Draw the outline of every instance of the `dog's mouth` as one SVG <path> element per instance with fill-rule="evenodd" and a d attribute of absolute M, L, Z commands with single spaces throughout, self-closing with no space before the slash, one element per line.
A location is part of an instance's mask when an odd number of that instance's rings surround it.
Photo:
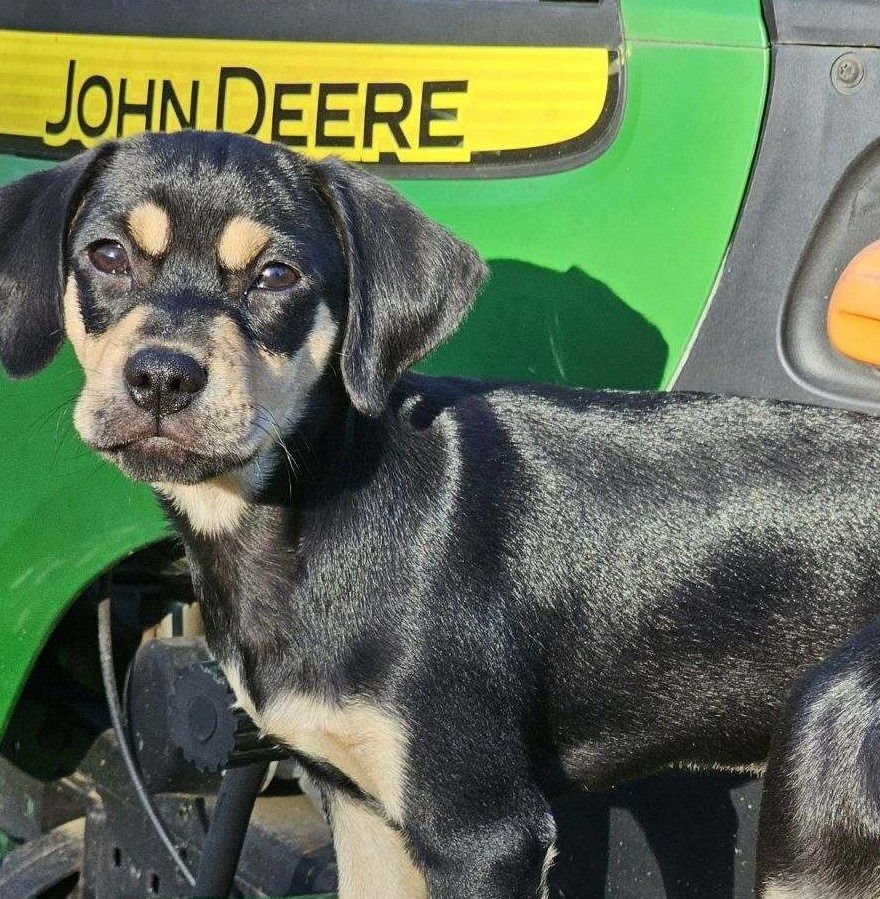
<path fill-rule="evenodd" d="M 92 445 L 92 447 L 133 479 L 153 483 L 175 483 L 194 484 L 222 474 L 246 464 L 250 458 L 239 454 L 211 454 L 172 435 L 161 433 L 146 433 Z"/>
<path fill-rule="evenodd" d="M 171 458 L 187 453 L 199 456 L 208 456 L 212 454 L 205 452 L 186 436 L 179 434 L 168 428 L 160 421 L 154 419 L 148 423 L 132 423 L 93 439 L 86 442 L 95 450 L 112 456 L 127 451 L 137 451 L 157 456 L 166 455 Z"/>
<path fill-rule="evenodd" d="M 142 451 L 151 453 L 172 455 L 176 453 L 185 452 L 197 455 L 206 455 L 175 437 L 165 434 L 154 434 L 136 436 L 104 444 L 93 444 L 92 448 L 98 451 L 112 455 L 117 453 L 136 448 Z"/>
<path fill-rule="evenodd" d="M 263 435 L 265 429 L 258 420 L 242 421 L 229 414 L 210 415 L 186 410 L 181 414 L 158 416 L 131 409 L 129 405 L 108 401 L 94 412 L 91 405 L 76 427 L 86 444 L 132 479 L 153 484 L 195 484 L 245 467 L 257 457 L 264 446 Z"/>

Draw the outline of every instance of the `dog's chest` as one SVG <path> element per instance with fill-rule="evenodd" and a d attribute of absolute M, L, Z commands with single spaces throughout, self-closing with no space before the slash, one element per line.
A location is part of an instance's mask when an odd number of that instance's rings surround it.
<path fill-rule="evenodd" d="M 261 673 L 249 670 L 245 678 L 238 660 L 266 654 L 269 643 L 278 662 L 310 653 L 330 659 L 338 654 L 339 647 L 321 645 L 321 635 L 334 630 L 321 622 L 299 620 L 294 627 L 287 598 L 298 590 L 295 561 L 280 539 L 265 539 L 255 546 L 239 538 L 233 553 L 221 539 L 199 539 L 190 558 L 202 603 L 208 645 L 221 664 L 239 704 L 263 731 L 299 753 L 337 769 L 365 793 L 379 801 L 390 819 L 402 819 L 402 791 L 409 739 L 408 730 L 400 714 L 362 694 L 340 696 L 339 680 L 331 670 L 319 674 L 314 665 L 308 680 L 301 681 L 291 672 L 286 686 L 267 689 L 263 678 L 253 689 L 258 702 L 245 686 Z M 262 512 L 262 536 L 283 530 L 270 512 Z M 261 593 L 259 607 L 250 600 L 255 592 Z M 274 571 L 274 581 L 268 582 L 264 572 Z"/>
<path fill-rule="evenodd" d="M 408 744 L 408 731 L 400 716 L 363 697 L 359 697 L 330 702 L 310 693 L 293 689 L 278 693 L 257 709 L 244 686 L 237 666 L 227 664 L 223 667 L 239 703 L 264 732 L 303 755 L 328 764 L 340 771 L 366 793 L 378 800 L 391 820 L 403 820 L 403 786 Z"/>

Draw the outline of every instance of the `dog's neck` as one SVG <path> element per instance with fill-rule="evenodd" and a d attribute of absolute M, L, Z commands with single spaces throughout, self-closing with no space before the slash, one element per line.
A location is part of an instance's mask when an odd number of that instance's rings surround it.
<path fill-rule="evenodd" d="M 342 546 L 375 539 L 369 531 L 384 528 L 383 510 L 374 498 L 381 493 L 377 485 L 388 480 L 388 471 L 377 462 L 389 428 L 395 428 L 394 412 L 381 419 L 367 419 L 349 407 L 346 413 L 327 421 L 319 436 L 306 445 L 302 433 L 288 443 L 297 468 L 289 473 L 279 466 L 272 481 L 264 485 L 264 495 L 253 501 L 221 482 L 203 486 L 200 498 L 186 507 L 166 498 L 165 505 L 183 539 L 210 649 L 218 659 L 249 669 L 242 656 L 298 658 L 304 667 L 314 672 L 336 656 L 334 641 L 345 641 L 362 628 L 358 599 L 344 561 L 336 555 Z"/>
<path fill-rule="evenodd" d="M 420 533 L 442 508 L 445 492 L 426 489 L 445 483 L 454 473 L 456 453 L 450 447 L 458 439 L 454 420 L 434 421 L 441 405 L 424 396 L 421 379 L 405 378 L 385 412 L 376 419 L 361 415 L 348 404 L 327 407 L 308 438 L 297 431 L 300 465 L 291 475 L 292 490 L 281 468 L 277 481 L 283 481 L 280 498 L 247 500 L 236 526 L 211 534 L 196 529 L 186 514 L 164 501 L 184 541 L 210 647 L 216 657 L 242 671 L 256 697 L 262 678 L 249 675 L 259 667 L 268 679 L 276 678 L 275 666 L 284 658 L 288 680 L 318 689 L 337 689 L 338 661 L 356 648 L 384 614 L 399 614 L 382 604 L 406 592 L 410 573 L 391 564 L 399 541 Z M 418 494 L 418 502 L 400 501 Z"/>

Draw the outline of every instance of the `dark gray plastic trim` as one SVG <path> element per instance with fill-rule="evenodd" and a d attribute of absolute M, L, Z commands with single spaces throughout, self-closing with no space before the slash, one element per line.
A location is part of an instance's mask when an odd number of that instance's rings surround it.
<path fill-rule="evenodd" d="M 451 45 L 599 46 L 618 47 L 621 36 L 617 0 L 594 3 L 509 0 L 190 0 L 184 3 L 165 0 L 26 0 L 0 0 L 0 29 L 172 37 L 223 38 L 373 43 L 433 43 Z"/>
<path fill-rule="evenodd" d="M 865 47 L 880 47 L 880 4 L 875 0 L 763 0 L 764 14 L 772 44 L 802 44 Z"/>
<path fill-rule="evenodd" d="M 856 91 L 843 95 L 831 84 L 833 62 L 848 48 L 784 45 L 774 48 L 772 88 L 757 159 L 741 216 L 712 300 L 674 388 L 763 396 L 880 412 L 880 378 L 873 369 L 845 358 L 831 348 L 824 330 L 827 295 L 847 260 L 848 246 L 838 241 L 817 278 L 805 254 L 815 255 L 818 245 L 812 243 L 831 199 L 859 159 L 880 140 L 880 50 L 856 50 L 865 67 L 865 79 Z M 880 235 L 871 233 L 869 219 L 861 219 L 860 231 L 851 240 L 863 246 Z"/>

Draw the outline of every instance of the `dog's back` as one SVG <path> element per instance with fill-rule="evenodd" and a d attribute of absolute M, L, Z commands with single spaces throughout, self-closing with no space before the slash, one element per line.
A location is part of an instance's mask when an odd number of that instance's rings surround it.
<path fill-rule="evenodd" d="M 762 400 L 699 395 L 576 391 L 552 387 L 409 377 L 399 386 L 395 400 L 403 436 L 388 441 L 410 460 L 391 463 L 408 477 L 396 487 L 445 542 L 424 556 L 424 604 L 434 628 L 460 627 L 471 617 L 476 640 L 467 654 L 485 653 L 487 609 L 497 604 L 507 659 L 493 670 L 518 670 L 520 684 L 545 709 L 533 735 L 544 748 L 548 778 L 565 773 L 593 785 L 672 762 L 757 767 L 766 755 L 770 733 L 793 677 L 870 620 L 880 607 L 880 520 L 880 420 L 848 412 Z M 457 578 L 457 590 L 431 588 Z M 420 456 L 418 444 L 435 448 Z"/>

